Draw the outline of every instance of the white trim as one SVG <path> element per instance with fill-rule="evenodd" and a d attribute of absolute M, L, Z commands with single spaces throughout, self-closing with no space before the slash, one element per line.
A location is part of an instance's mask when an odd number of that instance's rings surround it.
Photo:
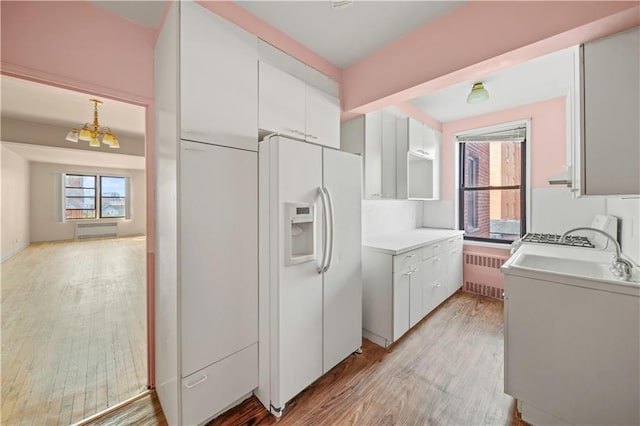
<path fill-rule="evenodd" d="M 30 245 L 30 243 L 26 243 L 17 247 L 13 250 L 7 254 L 3 256 L 0 260 L 0 263 L 2 263 L 14 256 L 23 250 Z"/>
<path fill-rule="evenodd" d="M 525 119 L 521 119 L 510 122 L 487 126 L 459 132 L 454 134 L 454 142 L 459 143 L 457 138 L 481 133 L 498 132 L 502 130 L 506 130 L 514 127 L 525 126 L 530 122 L 531 118 L 527 118 Z M 527 126 L 527 131 L 530 129 Z"/>
<path fill-rule="evenodd" d="M 525 175 L 526 223 L 526 231 L 531 230 L 531 143 L 532 139 L 531 128 L 531 117 L 517 120 L 511 122 L 477 128 L 453 134 L 454 152 L 454 185 L 453 189 L 454 197 L 454 229 L 459 230 L 459 196 L 458 192 L 459 188 L 459 176 L 460 172 L 459 168 L 460 158 L 460 142 L 458 142 L 458 136 L 465 136 L 475 134 L 481 132 L 488 132 L 506 129 L 517 126 L 526 126 L 525 147 L 525 153 L 526 171 Z M 479 242 L 475 242 L 471 245 L 483 245 L 487 244 L 487 247 L 500 247 L 505 245 L 500 243 Z M 464 244 L 468 243 L 472 240 L 464 240 Z"/>
<path fill-rule="evenodd" d="M 482 247 L 499 249 L 510 250 L 512 243 L 505 243 L 489 242 L 481 241 L 467 240 L 463 240 L 463 246 L 475 246 Z"/>

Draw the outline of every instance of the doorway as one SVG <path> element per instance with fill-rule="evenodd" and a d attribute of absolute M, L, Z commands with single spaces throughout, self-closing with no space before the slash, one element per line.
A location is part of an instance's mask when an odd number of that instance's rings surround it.
<path fill-rule="evenodd" d="M 93 122 L 94 109 L 87 94 L 2 76 L 2 214 L 1 315 L 2 337 L 2 423 L 65 424 L 75 423 L 144 392 L 150 385 L 148 373 L 146 190 L 145 159 L 145 108 L 105 98 L 99 110 L 100 126 L 106 125 L 118 136 L 120 148 L 114 149 L 102 141 L 101 147 L 91 148 L 87 141 L 65 141 L 68 130 Z"/>

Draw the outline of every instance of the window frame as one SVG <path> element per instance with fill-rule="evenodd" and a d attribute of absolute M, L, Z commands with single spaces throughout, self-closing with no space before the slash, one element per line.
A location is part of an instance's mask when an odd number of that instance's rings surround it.
<path fill-rule="evenodd" d="M 61 184 L 62 192 L 61 202 L 62 222 L 87 221 L 130 220 L 130 205 L 131 201 L 130 186 L 130 181 L 131 177 L 126 175 L 91 173 L 73 172 L 62 172 L 62 180 Z M 66 210 L 90 210 L 88 209 L 66 209 L 66 198 L 75 198 L 73 197 L 67 197 L 65 193 L 66 185 L 66 176 L 93 177 L 95 180 L 95 188 L 86 188 L 95 190 L 94 194 L 95 216 L 91 218 L 66 218 Z M 121 197 L 102 197 L 102 177 L 111 178 L 120 178 L 124 179 L 125 189 L 125 209 L 123 216 L 102 216 L 102 198 L 123 198 Z"/>
<path fill-rule="evenodd" d="M 108 175 L 98 175 L 99 187 L 99 215 L 100 219 L 123 219 L 127 217 L 127 211 L 129 199 L 128 192 L 128 181 L 127 177 L 122 176 Z M 108 178 L 123 179 L 124 185 L 124 197 L 111 197 L 102 195 L 102 187 L 103 189 L 102 180 L 104 178 Z M 122 216 L 103 216 L 103 199 L 119 199 L 124 198 L 124 211 Z"/>
<path fill-rule="evenodd" d="M 479 134 L 498 132 L 518 127 L 525 127 L 524 145 L 521 151 L 522 155 L 521 160 L 521 184 L 523 188 L 520 194 L 521 216 L 520 229 L 521 233 L 531 228 L 531 144 L 526 142 L 531 141 L 531 119 L 525 118 L 503 123 L 495 124 L 457 132 L 452 135 L 452 142 L 454 146 L 454 166 L 455 170 L 453 182 L 454 202 L 454 219 L 455 229 L 462 229 L 464 225 L 464 198 L 460 203 L 460 196 L 461 170 L 464 159 L 459 146 L 463 143 L 459 139 Z M 489 247 L 503 248 L 512 244 L 514 241 L 492 238 L 481 238 L 464 236 L 465 244 Z"/>
<path fill-rule="evenodd" d="M 63 217 L 65 221 L 82 220 L 94 220 L 99 219 L 98 208 L 98 177 L 92 174 L 70 173 L 65 173 L 62 184 L 63 190 L 63 202 L 62 206 L 63 210 Z M 94 209 L 88 209 L 84 208 L 80 209 L 66 207 L 66 202 L 68 198 L 93 198 L 94 202 Z M 92 177 L 94 180 L 94 187 L 71 187 L 67 186 L 66 178 L 67 176 L 74 177 Z M 94 193 L 94 197 L 84 196 L 66 196 L 66 189 L 93 189 Z M 67 218 L 66 211 L 86 211 L 89 210 L 94 210 L 94 216 L 85 218 Z"/>

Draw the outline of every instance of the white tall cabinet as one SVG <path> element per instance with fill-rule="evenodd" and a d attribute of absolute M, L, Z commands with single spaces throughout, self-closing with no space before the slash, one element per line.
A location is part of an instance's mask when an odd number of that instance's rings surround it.
<path fill-rule="evenodd" d="M 196 3 L 174 2 L 155 47 L 155 79 L 156 243 L 156 297 L 155 301 L 156 367 L 157 392 L 166 417 L 170 425 L 193 425 L 203 423 L 251 393 L 258 385 L 257 234 L 257 81 L 257 39 Z"/>

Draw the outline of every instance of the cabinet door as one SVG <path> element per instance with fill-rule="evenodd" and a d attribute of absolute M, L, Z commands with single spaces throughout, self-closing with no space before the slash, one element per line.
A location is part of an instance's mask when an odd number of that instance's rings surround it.
<path fill-rule="evenodd" d="M 181 2 L 180 7 L 181 19 L 180 50 L 181 134 L 183 139 L 230 146 L 257 151 L 257 113 L 256 108 L 258 92 L 257 81 L 257 38 L 194 2 Z"/>
<path fill-rule="evenodd" d="M 462 247 L 457 247 L 450 251 L 449 255 L 447 279 L 447 285 L 448 295 L 452 295 L 454 293 L 463 286 L 463 252 Z"/>
<path fill-rule="evenodd" d="M 340 107 L 338 99 L 326 93 L 306 84 L 306 140 L 311 142 L 338 149 L 340 148 Z"/>
<path fill-rule="evenodd" d="M 369 113 L 365 115 L 365 126 L 364 130 L 365 134 L 364 151 L 364 193 L 365 199 L 379 199 L 383 198 L 381 177 L 382 173 L 382 137 L 381 130 L 382 116 L 380 111 Z"/>
<path fill-rule="evenodd" d="M 426 259 L 422 262 L 424 279 L 423 280 L 423 315 L 426 315 L 446 299 L 448 294 L 447 287 L 446 265 L 443 259 L 446 253 Z"/>
<path fill-rule="evenodd" d="M 408 118 L 408 127 L 409 149 L 410 151 L 419 152 L 424 152 L 424 125 L 418 121 L 412 118 Z"/>
<path fill-rule="evenodd" d="M 401 272 L 394 274 L 393 287 L 393 341 L 398 340 L 402 335 L 408 331 L 409 327 L 409 316 L 410 308 L 409 304 L 410 286 L 410 281 L 411 273 L 408 269 L 407 271 Z"/>
<path fill-rule="evenodd" d="M 583 184 L 585 195 L 629 195 L 640 194 L 640 28 L 637 27 L 584 45 L 584 95 L 583 102 L 584 110 L 583 123 L 584 133 L 583 162 L 584 172 Z"/>
<path fill-rule="evenodd" d="M 303 139 L 305 135 L 305 103 L 306 93 L 305 83 L 290 75 L 264 62 L 259 63 L 259 100 L 258 105 L 259 125 L 261 129 Z"/>
<path fill-rule="evenodd" d="M 258 337 L 257 232 L 257 153 L 205 144 L 181 141 L 180 191 L 180 226 L 182 377 L 189 375 L 256 342 Z"/>
<path fill-rule="evenodd" d="M 422 266 L 422 262 L 421 262 L 413 266 L 414 272 L 410 275 L 409 292 L 409 326 L 410 328 L 414 326 L 424 317 L 423 302 L 424 272 Z"/>
<path fill-rule="evenodd" d="M 381 114 L 381 176 L 382 198 L 396 198 L 396 127 L 397 117 L 392 113 L 383 110 Z"/>
<path fill-rule="evenodd" d="M 431 128 L 431 127 L 427 125 L 423 125 L 423 144 L 422 153 L 435 157 L 436 151 L 435 146 L 436 148 L 436 139 L 435 130 Z"/>

